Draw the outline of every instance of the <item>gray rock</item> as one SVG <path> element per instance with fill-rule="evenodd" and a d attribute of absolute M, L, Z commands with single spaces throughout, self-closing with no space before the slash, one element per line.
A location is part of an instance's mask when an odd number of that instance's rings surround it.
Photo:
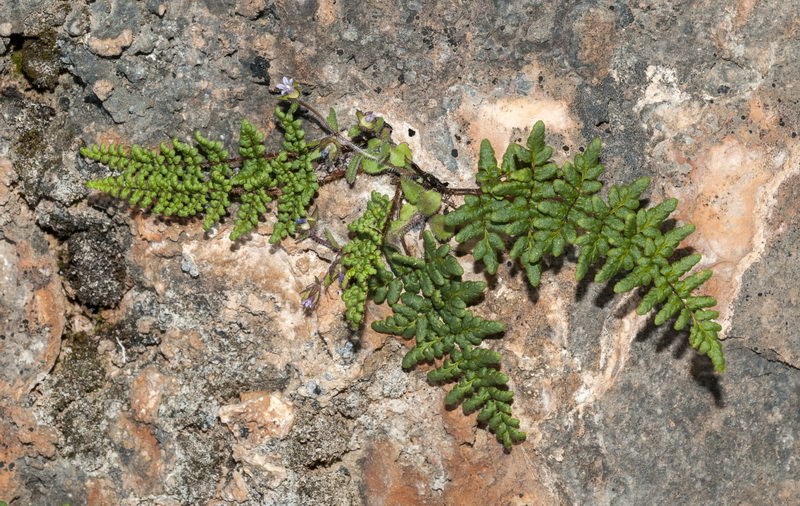
<path fill-rule="evenodd" d="M 75 291 L 75 297 L 79 302 L 88 306 L 108 308 L 115 306 L 121 300 L 125 287 L 126 271 L 124 263 L 124 251 L 122 245 L 107 234 L 96 231 L 74 233 L 68 240 L 66 258 L 62 268 L 66 276 Z"/>
<path fill-rule="evenodd" d="M 299 413 L 294 426 L 289 453 L 291 457 L 292 464 L 310 468 L 329 465 L 333 462 L 339 460 L 346 451 L 350 437 L 350 432 L 345 422 L 335 415 L 323 414 L 313 407 Z"/>

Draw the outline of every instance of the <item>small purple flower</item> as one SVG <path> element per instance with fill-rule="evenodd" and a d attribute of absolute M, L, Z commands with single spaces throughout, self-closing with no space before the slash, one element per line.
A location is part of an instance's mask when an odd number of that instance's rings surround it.
<path fill-rule="evenodd" d="M 312 294 L 301 302 L 302 306 L 307 309 L 313 309 L 314 305 L 314 295 Z"/>
<path fill-rule="evenodd" d="M 308 223 L 306 218 L 300 218 L 295 221 L 295 224 L 299 225 Z"/>
<path fill-rule="evenodd" d="M 331 146 L 330 144 L 325 146 L 321 153 L 321 156 L 323 159 L 327 157 L 330 151 L 330 146 Z"/>
<path fill-rule="evenodd" d="M 373 111 L 368 111 L 364 119 L 368 122 L 370 122 L 370 123 L 376 119 L 376 115 L 375 114 Z"/>
<path fill-rule="evenodd" d="M 290 94 L 295 91 L 293 81 L 294 80 L 285 76 L 282 79 L 282 84 L 278 84 L 277 87 L 281 92 L 281 96 L 285 96 Z"/>
<path fill-rule="evenodd" d="M 338 279 L 340 283 L 344 281 L 345 273 L 344 271 L 340 271 L 339 274 Z"/>

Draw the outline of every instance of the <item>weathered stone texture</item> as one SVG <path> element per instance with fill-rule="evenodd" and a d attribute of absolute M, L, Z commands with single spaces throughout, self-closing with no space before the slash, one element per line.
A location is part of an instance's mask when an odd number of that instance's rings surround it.
<path fill-rule="evenodd" d="M 388 0 L 66 2 L 0 0 L 0 494 L 0 500 L 28 504 L 789 504 L 800 495 L 800 374 L 800 270 L 796 252 L 800 237 L 800 86 L 799 2 L 767 0 L 505 2 Z M 382 114 L 425 169 L 454 186 L 471 186 L 480 140 L 488 137 L 500 152 L 510 140 L 522 141 L 537 118 L 545 121 L 558 161 L 573 155 L 600 135 L 608 185 L 651 176 L 650 203 L 677 196 L 676 220 L 698 225 L 686 245 L 704 255 L 701 267 L 715 270 L 706 292 L 718 299 L 729 371 L 720 376 L 688 346 L 686 334 L 654 327 L 651 318 L 635 316 L 638 295 L 616 296 L 609 287 L 575 282 L 573 262 L 556 262 L 533 291 L 512 263 L 503 264 L 478 312 L 507 324 L 506 336 L 488 344 L 501 352 L 528 441 L 507 452 L 469 416 L 443 406 L 443 389 L 426 382 L 423 368 L 406 373 L 399 366 L 407 344 L 369 330 L 350 332 L 335 288 L 310 316 L 300 307 L 300 292 L 326 270 L 331 253 L 311 242 L 267 243 L 273 220 L 267 216 L 244 241 L 229 242 L 231 219 L 206 234 L 197 220 L 162 219 L 86 189 L 85 182 L 109 173 L 77 156 L 80 145 L 114 142 L 154 145 L 173 136 L 186 140 L 195 129 L 233 149 L 239 122 L 246 117 L 269 136 L 276 132 L 274 85 L 286 74 L 302 82 L 310 103 L 337 108 L 341 124 L 358 108 Z M 319 191 L 320 220 L 344 241 L 347 223 L 362 212 L 371 188 L 392 192 L 387 180 L 365 178 L 350 192 L 342 182 Z M 385 317 L 389 309 L 370 305 L 367 321 Z M 484 271 L 467 266 L 468 278 L 483 279 Z"/>

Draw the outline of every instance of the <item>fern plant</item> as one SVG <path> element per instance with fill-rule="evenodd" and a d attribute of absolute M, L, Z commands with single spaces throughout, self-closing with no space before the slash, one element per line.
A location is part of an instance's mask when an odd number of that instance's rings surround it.
<path fill-rule="evenodd" d="M 580 281 L 594 269 L 595 282 L 615 281 L 614 290 L 620 294 L 643 286 L 646 291 L 636 312 L 643 315 L 660 306 L 654 322 L 659 325 L 676 316 L 675 329 L 691 326 L 689 340 L 722 373 L 725 364 L 719 340 L 714 298 L 693 295 L 694 290 L 710 278 L 711 270 L 688 274 L 701 258 L 699 254 L 675 256 L 681 241 L 694 231 L 692 224 L 666 230 L 664 222 L 675 209 L 678 201 L 669 199 L 650 209 L 640 209 L 640 199 L 651 182 L 645 176 L 628 185 L 610 187 L 606 198 L 601 197 L 600 139 L 591 142 L 584 153 L 559 166 L 551 160 L 553 149 L 545 144 L 545 125 L 536 122 L 525 146 L 511 143 L 498 166 L 493 148 L 486 139 L 481 143 L 476 188 L 453 189 L 416 165 L 409 146 L 392 142 L 390 127 L 375 113 L 356 111 L 356 123 L 341 131 L 334 109 L 325 117 L 301 99 L 300 87 L 287 77 L 278 87 L 288 107 L 277 107 L 275 113 L 283 129 L 282 150 L 267 154 L 262 135 L 245 119 L 241 125 L 238 157 L 230 157 L 220 144 L 195 133 L 196 148 L 175 140 L 157 150 L 113 145 L 81 148 L 82 155 L 122 173 L 87 183 L 90 187 L 167 216 L 205 216 L 204 227 L 209 230 L 234 206 L 238 207 L 230 240 L 242 239 L 272 207 L 276 215 L 270 241 L 275 244 L 290 236 L 317 241 L 336 253 L 325 275 L 302 293 L 302 305 L 313 311 L 324 289 L 340 281 L 345 317 L 354 331 L 362 327 L 367 301 L 390 304 L 393 315 L 372 323 L 373 330 L 415 341 L 401 363 L 409 370 L 424 363 L 433 364 L 426 376 L 431 383 L 453 384 L 444 400 L 449 406 L 461 403 L 464 412 L 479 411 L 478 417 L 507 449 L 526 438 L 512 412 L 513 392 L 507 388 L 509 377 L 500 372 L 501 354 L 481 346 L 485 338 L 501 336 L 506 326 L 474 314 L 468 307 L 483 295 L 487 283 L 461 280 L 465 270 L 451 253 L 448 241 L 456 230 L 455 241 L 471 246 L 473 259 L 483 263 L 489 276 L 496 274 L 503 253 L 520 264 L 534 288 L 540 284 L 545 258 L 561 256 L 570 246 L 578 249 L 576 276 Z M 351 239 L 341 247 L 326 228 L 318 235 L 318 213 L 308 211 L 320 186 L 342 179 L 353 185 L 358 174 L 390 176 L 396 187 L 394 199 L 373 191 L 362 216 L 348 225 Z M 407 232 L 424 226 L 422 259 L 401 252 Z M 327 132 L 323 137 L 307 143 L 298 110 L 314 118 Z M 319 179 L 316 168 L 349 152 L 348 166 Z M 464 195 L 464 203 L 448 213 L 442 213 L 456 195 Z"/>

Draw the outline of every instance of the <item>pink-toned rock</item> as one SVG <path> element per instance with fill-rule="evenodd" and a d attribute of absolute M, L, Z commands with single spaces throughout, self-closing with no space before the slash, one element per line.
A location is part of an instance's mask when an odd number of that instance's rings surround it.
<path fill-rule="evenodd" d="M 245 470 L 248 474 L 252 474 L 256 471 L 261 472 L 265 471 L 271 475 L 269 483 L 271 488 L 276 488 L 286 478 L 287 470 L 284 466 L 282 457 L 278 454 L 274 453 L 270 453 L 266 454 L 259 449 L 243 444 L 237 444 L 233 446 L 232 455 L 235 461 L 243 464 Z"/>
<path fill-rule="evenodd" d="M 379 440 L 367 449 L 366 457 L 361 464 L 364 479 L 368 489 L 367 504 L 456 504 L 460 505 L 515 504 L 559 505 L 558 498 L 541 479 L 531 475 L 530 470 L 542 465 L 537 455 L 520 447 L 509 453 L 480 451 L 482 447 L 494 448 L 495 442 L 481 431 L 479 441 L 472 444 L 458 444 L 448 447 L 442 446 L 443 453 L 450 456 L 441 455 L 441 462 L 435 463 L 426 458 L 425 465 L 404 457 L 404 449 L 396 442 L 386 439 Z M 431 486 L 431 477 L 421 473 L 428 464 L 443 470 L 448 478 L 442 492 Z"/>
<path fill-rule="evenodd" d="M 243 470 L 249 474 L 267 472 L 271 477 L 269 482 L 271 487 L 276 487 L 286 478 L 287 472 L 281 455 L 270 452 L 265 453 L 260 447 L 271 438 L 285 438 L 289 433 L 295 418 L 293 406 L 282 400 L 278 395 L 267 392 L 253 392 L 240 395 L 242 402 L 222 407 L 219 411 L 219 417 L 239 442 L 233 445 L 233 458 L 244 466 Z M 239 502 L 239 498 L 244 490 L 239 482 L 242 476 L 232 478 L 223 491 L 223 496 Z"/>
<path fill-rule="evenodd" d="M 17 437 L 18 429 L 12 422 L 4 417 L 0 419 L 0 465 L 0 497 L 7 498 L 16 497 L 19 492 L 22 485 L 22 481 L 18 475 L 17 470 L 17 461 L 25 456 L 25 449 L 23 445 Z"/>
<path fill-rule="evenodd" d="M 28 394 L 52 367 L 60 350 L 61 337 L 65 326 L 65 302 L 55 258 L 51 256 L 41 256 L 36 253 L 30 241 L 22 237 L 11 237 L 12 242 L 0 242 L 0 256 L 5 264 L 0 274 L 0 293 L 4 294 L 0 302 L 0 314 L 4 314 L 4 329 L 0 359 L 0 398 L 8 397 L 18 401 Z"/>
<path fill-rule="evenodd" d="M 104 101 L 108 99 L 113 91 L 115 85 L 109 80 L 103 79 L 93 83 L 92 90 L 100 101 Z"/>
<path fill-rule="evenodd" d="M 246 440 L 254 446 L 261 444 L 272 437 L 285 438 L 291 429 L 294 418 L 293 407 L 281 399 L 278 395 L 265 392 L 253 392 L 240 395 L 242 403 L 221 407 L 219 411 L 220 420 L 235 434 L 241 433 L 244 428 L 248 434 Z"/>
<path fill-rule="evenodd" d="M 171 330 L 166 332 L 159 347 L 159 352 L 169 361 L 180 367 L 191 367 L 193 363 L 201 363 L 207 350 L 201 339 L 200 334 L 196 331 L 190 330 L 183 332 L 175 330 Z"/>
<path fill-rule="evenodd" d="M 148 367 L 139 373 L 132 385 L 131 406 L 133 417 L 138 421 L 144 423 L 152 423 L 165 392 L 172 383 L 172 379 L 156 371 L 155 367 Z"/>
<path fill-rule="evenodd" d="M 58 435 L 53 428 L 38 423 L 31 412 L 21 406 L 5 405 L 0 405 L 0 498 L 12 498 L 16 496 L 17 490 L 22 484 L 17 472 L 23 458 L 27 457 L 33 459 L 41 457 L 52 458 L 56 452 L 55 443 L 58 439 Z"/>
<path fill-rule="evenodd" d="M 442 459 L 450 479 L 443 493 L 445 504 L 475 505 L 490 504 L 517 505 L 553 505 L 562 504 L 558 497 L 537 474 L 531 472 L 532 469 L 544 468 L 544 464 L 536 454 L 528 449 L 519 447 L 510 453 L 492 452 L 477 454 L 475 450 L 479 446 L 460 445 L 452 458 Z M 487 441 L 490 445 L 494 445 L 496 441 Z"/>
<path fill-rule="evenodd" d="M 11 176 L 13 172 L 13 165 L 10 159 L 6 158 L 0 158 L 0 206 L 5 206 L 9 199 L 10 195 Z"/>
<path fill-rule="evenodd" d="M 112 438 L 124 451 L 129 452 L 130 457 L 118 463 L 122 471 L 122 486 L 125 491 L 140 496 L 158 494 L 163 490 L 162 481 L 166 469 L 165 456 L 150 426 L 138 423 L 126 414 L 122 414 L 111 431 Z"/>
<path fill-rule="evenodd" d="M 397 463 L 401 448 L 388 440 L 382 440 L 375 443 L 368 453 L 363 463 L 363 478 L 369 492 L 366 498 L 369 505 L 397 505 L 434 504 L 435 497 L 425 492 L 427 480 L 418 470 L 413 467 Z"/>
<path fill-rule="evenodd" d="M 230 480 L 223 489 L 221 493 L 221 496 L 223 500 L 239 503 L 245 502 L 249 497 L 249 492 L 243 474 L 239 471 L 234 471 Z"/>
<path fill-rule="evenodd" d="M 131 29 L 124 29 L 117 37 L 102 39 L 91 37 L 89 41 L 89 46 L 94 53 L 98 55 L 107 57 L 120 55 L 124 49 L 130 46 L 133 41 L 133 34 Z"/>
<path fill-rule="evenodd" d="M 236 12 L 241 15 L 247 17 L 251 19 L 256 19 L 259 15 L 266 7 L 266 0 L 241 0 L 236 10 Z"/>
<path fill-rule="evenodd" d="M 87 506 L 103 506 L 120 503 L 116 492 L 116 488 L 110 480 L 103 478 L 88 480 L 86 484 L 87 498 Z"/>
<path fill-rule="evenodd" d="M 55 442 L 58 441 L 58 434 L 54 428 L 38 423 L 32 412 L 18 406 L 7 409 L 6 414 L 10 416 L 18 430 L 17 438 L 22 444 L 26 446 L 28 457 L 35 457 L 40 455 L 47 458 L 51 458 L 56 454 Z"/>

